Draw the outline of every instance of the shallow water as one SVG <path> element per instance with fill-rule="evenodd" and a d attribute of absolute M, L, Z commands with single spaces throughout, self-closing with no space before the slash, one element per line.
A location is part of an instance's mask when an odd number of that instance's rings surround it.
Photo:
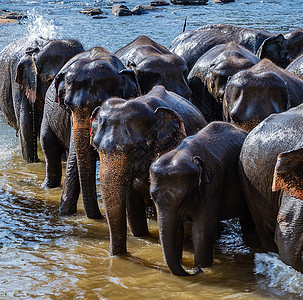
<path fill-rule="evenodd" d="M 38 153 L 42 161 L 33 165 L 21 161 L 19 141 L 0 113 L 0 299 L 114 299 L 155 298 L 194 299 L 298 299 L 303 298 L 302 285 L 302 275 L 285 266 L 274 254 L 259 254 L 254 257 L 254 253 L 243 241 L 237 221 L 225 222 L 225 226 L 216 246 L 214 265 L 197 276 L 182 278 L 171 275 L 163 259 L 162 251 L 158 241 L 158 232 L 156 222 L 149 219 L 150 237 L 145 239 L 128 236 L 127 245 L 129 254 L 122 257 L 110 257 L 109 252 L 109 238 L 108 227 L 105 221 L 94 221 L 86 218 L 80 200 L 78 214 L 72 217 L 62 217 L 58 215 L 58 207 L 62 189 L 42 190 L 40 186 L 44 179 L 45 169 L 42 152 Z M 113 52 L 141 34 L 146 34 L 166 46 L 181 32 L 184 20 L 187 16 L 187 31 L 209 23 L 226 23 L 269 30 L 273 32 L 287 31 L 302 26 L 303 10 L 303 0 L 290 5 L 288 0 L 272 1 L 239 1 L 225 5 L 214 4 L 198 7 L 169 6 L 160 11 L 141 16 L 117 17 L 111 15 L 111 5 L 108 1 L 58 0 L 51 1 L 19 0 L 1 0 L 0 8 L 28 14 L 29 19 L 18 24 L 0 26 L 0 49 L 21 36 L 35 34 L 49 37 L 76 38 L 82 42 L 86 49 L 96 45 L 102 46 Z M 98 7 L 108 14 L 106 19 L 97 20 L 76 12 L 87 7 Z M 189 243 L 184 253 L 183 264 L 188 271 L 193 268 L 193 255 Z M 149 4 L 138 0 L 128 0 L 126 4 L 130 9 L 137 4 Z"/>

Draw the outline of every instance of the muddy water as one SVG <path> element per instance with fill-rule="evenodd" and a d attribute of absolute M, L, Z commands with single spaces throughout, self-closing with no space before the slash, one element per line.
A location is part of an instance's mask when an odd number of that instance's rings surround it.
<path fill-rule="evenodd" d="M 70 217 L 62 217 L 57 214 L 62 189 L 42 190 L 40 186 L 44 179 L 45 167 L 41 150 L 39 154 L 41 162 L 33 164 L 22 163 L 18 138 L 0 113 L 0 299 L 158 299 L 301 299 L 303 295 L 303 280 L 302 275 L 287 267 L 273 254 L 260 253 L 256 255 L 243 241 L 237 220 L 226 222 L 215 249 L 214 265 L 197 276 L 182 278 L 171 275 L 163 259 L 162 251 L 158 241 L 158 232 L 155 220 L 149 219 L 150 237 L 141 239 L 128 235 L 127 245 L 129 253 L 122 257 L 110 257 L 109 252 L 109 235 L 106 221 L 95 221 L 85 218 L 81 201 L 77 215 Z M 303 7 L 301 1 L 295 1 L 290 5 L 288 0 L 271 1 L 239 0 L 225 6 L 215 4 L 199 7 L 168 6 L 159 12 L 141 16 L 118 18 L 111 15 L 111 5 L 109 1 L 61 0 L 1 0 L 0 8 L 28 14 L 29 19 L 22 24 L 0 26 L 0 49 L 20 36 L 38 34 L 47 37 L 71 37 L 79 39 L 87 49 L 96 45 L 100 45 L 113 52 L 128 43 L 140 34 L 146 34 L 166 46 L 180 33 L 186 16 L 188 30 L 211 23 L 226 23 L 269 30 L 273 32 L 287 31 L 302 26 Z M 106 19 L 94 20 L 76 12 L 91 6 L 100 8 L 108 14 Z M 188 242 L 183 257 L 183 264 L 186 270 L 192 271 L 193 263 L 193 253 Z M 142 3 L 137 0 L 128 0 L 126 4 L 129 8 Z"/>
<path fill-rule="evenodd" d="M 79 204 L 79 213 L 71 217 L 62 217 L 57 214 L 61 189 L 43 190 L 39 187 L 44 179 L 45 169 L 42 153 L 40 151 L 41 163 L 29 164 L 21 161 L 18 141 L 14 131 L 7 128 L 0 132 L 1 147 L 0 176 L 0 262 L 0 299 L 12 299 L 16 298 L 27 299 L 35 298 L 48 299 L 122 299 L 146 298 L 155 299 L 161 298 L 190 299 L 263 299 L 270 298 L 271 292 L 260 288 L 254 274 L 253 253 L 243 242 L 238 223 L 226 224 L 215 251 L 215 258 L 213 267 L 196 276 L 184 278 L 172 276 L 164 262 L 161 248 L 158 242 L 158 231 L 155 220 L 149 220 L 150 237 L 142 239 L 129 236 L 127 243 L 129 254 L 122 257 L 110 257 L 109 252 L 109 235 L 106 221 L 96 221 L 87 219 L 84 215 L 81 200 Z M 183 264 L 187 270 L 191 271 L 193 264 L 193 255 L 189 242 L 183 258 Z M 6 126 L 4 118 L 1 114 L 0 129 Z"/>

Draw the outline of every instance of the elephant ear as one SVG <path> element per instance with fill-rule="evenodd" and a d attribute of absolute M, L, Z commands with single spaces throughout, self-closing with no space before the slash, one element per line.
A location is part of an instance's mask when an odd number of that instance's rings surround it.
<path fill-rule="evenodd" d="M 15 82 L 19 84 L 24 92 L 30 103 L 35 103 L 37 94 L 37 88 L 38 72 L 36 64 L 32 55 L 34 53 L 38 51 L 40 49 L 36 48 L 31 48 L 27 49 L 25 54 L 21 59 L 18 64 L 16 72 Z"/>
<path fill-rule="evenodd" d="M 140 86 L 136 74 L 133 70 L 124 69 L 119 72 L 123 79 L 123 84 L 122 82 L 123 88 L 123 93 L 122 97 L 125 99 L 135 98 L 141 95 L 142 95 Z"/>
<path fill-rule="evenodd" d="M 66 106 L 64 105 L 65 91 L 65 85 L 64 87 L 65 81 L 65 73 L 60 72 L 62 73 L 57 74 L 54 79 L 55 93 L 55 102 L 59 103 L 60 106 Z"/>
<path fill-rule="evenodd" d="M 156 125 L 157 130 L 156 134 L 157 134 L 155 150 L 159 155 L 161 155 L 171 150 L 177 146 L 181 140 L 187 136 L 185 128 L 184 123 L 181 117 L 178 113 L 171 109 L 166 107 L 158 107 L 154 112 L 157 118 L 157 127 Z"/>
<path fill-rule="evenodd" d="M 293 197 L 303 200 L 303 149 L 300 149 L 282 153 L 278 156 L 274 171 L 272 187 L 272 191 L 276 191 L 283 190 L 288 194 Z"/>
<path fill-rule="evenodd" d="M 97 147 L 96 146 L 93 141 L 94 138 L 98 131 L 100 120 L 100 116 L 99 111 L 100 113 L 101 106 L 97 106 L 93 111 L 90 120 L 90 143 L 93 147 Z"/>
<path fill-rule="evenodd" d="M 208 184 L 211 182 L 211 178 L 209 173 L 201 157 L 197 156 L 195 156 L 193 160 L 194 160 L 195 165 L 198 167 L 199 171 L 199 181 L 198 183 L 200 188 L 202 185 L 203 184 Z"/>
<path fill-rule="evenodd" d="M 205 184 L 212 184 L 214 180 L 213 179 L 214 176 L 219 177 L 224 174 L 224 168 L 222 160 L 219 158 L 214 154 L 210 152 L 204 151 L 204 156 L 205 154 L 204 160 L 199 156 L 194 156 L 193 160 L 195 164 L 199 169 L 199 182 L 198 182 L 201 189 Z M 215 170 L 216 175 L 214 175 L 214 170 L 213 172 L 207 168 L 207 166 L 204 162 L 206 159 L 212 165 L 212 169 L 216 169 Z"/>
<path fill-rule="evenodd" d="M 286 48 L 287 41 L 283 35 L 282 34 L 278 34 L 278 35 L 271 37 L 270 37 L 263 41 L 257 52 L 257 56 L 261 59 L 266 58 L 270 59 L 272 62 L 284 68 L 287 64 L 285 61 L 287 58 Z"/>

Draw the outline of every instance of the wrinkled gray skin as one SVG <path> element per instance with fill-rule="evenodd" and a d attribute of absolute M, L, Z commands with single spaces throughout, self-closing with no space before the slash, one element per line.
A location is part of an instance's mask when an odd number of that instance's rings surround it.
<path fill-rule="evenodd" d="M 41 143 L 46 159 L 46 177 L 42 186 L 49 187 L 55 187 L 60 185 L 61 177 L 61 156 L 64 151 L 69 151 L 65 177 L 60 205 L 60 214 L 69 215 L 76 212 L 79 193 L 81 187 L 84 206 L 87 217 L 96 219 L 102 217 L 97 203 L 96 190 L 96 160 L 97 154 L 90 145 L 90 117 L 93 110 L 108 98 L 113 96 L 122 97 L 126 99 L 140 95 L 140 89 L 134 72 L 126 69 L 119 59 L 101 47 L 94 47 L 88 51 L 78 54 L 63 67 L 57 75 L 47 92 L 44 114 L 41 129 Z"/>
<path fill-rule="evenodd" d="M 231 25 L 221 24 L 204 25 L 196 30 L 180 34 L 172 42 L 169 48 L 170 51 L 180 56 L 185 60 L 189 70 L 190 71 L 198 59 L 207 51 L 216 45 L 223 44 L 233 41 L 237 44 L 242 46 L 256 54 L 263 41 L 274 35 L 267 31 L 245 28 Z"/>
<path fill-rule="evenodd" d="M 285 111 L 302 103 L 303 101 L 303 80 L 289 72 L 277 66 L 267 59 L 264 59 L 249 69 L 241 71 L 230 78 L 226 86 L 223 101 L 224 120 L 236 123 L 246 130 L 250 130 L 272 113 L 277 113 Z"/>
<path fill-rule="evenodd" d="M 194 249 L 196 270 L 202 267 L 209 267 L 213 261 L 213 246 L 216 240 L 219 221 L 241 216 L 249 221 L 249 213 L 241 189 L 237 167 L 241 147 L 247 134 L 246 132 L 229 123 L 223 122 L 212 122 L 195 135 L 185 138 L 178 147 L 163 155 L 152 163 L 150 170 L 150 193 L 156 206 L 160 239 L 166 262 L 171 272 L 176 275 L 189 275 L 180 264 L 178 234 L 178 229 L 187 220 L 192 220 L 192 237 Z"/>
<path fill-rule="evenodd" d="M 286 70 L 292 73 L 302 79 L 303 79 L 303 54 L 302 54 L 289 64 L 285 70 Z"/>
<path fill-rule="evenodd" d="M 303 156 L 303 105 L 298 106 L 280 114 L 273 114 L 263 121 L 252 131 L 248 135 L 243 145 L 240 157 L 240 176 L 242 183 L 244 193 L 252 216 L 254 220 L 261 243 L 265 251 L 271 251 L 278 252 L 280 257 L 283 262 L 303 273 L 301 256 L 303 248 L 303 233 L 302 229 L 303 221 L 303 193 L 302 178 Z"/>
<path fill-rule="evenodd" d="M 100 171 L 101 193 L 110 232 L 110 255 L 121 255 L 126 253 L 126 214 L 131 232 L 135 236 L 146 236 L 148 232 L 145 209 L 145 205 L 151 205 L 149 193 L 149 168 L 152 161 L 158 156 L 172 149 L 188 134 L 193 134 L 206 125 L 204 117 L 193 105 L 175 93 L 167 91 L 163 86 L 155 86 L 147 95 L 126 101 L 124 99 L 114 98 L 108 100 L 92 114 L 91 144 L 98 150 L 100 159 Z"/>
<path fill-rule="evenodd" d="M 228 78 L 240 71 L 251 67 L 260 61 L 258 57 L 244 47 L 230 41 L 229 43 L 215 46 L 200 57 L 193 67 L 188 76 L 188 83 L 192 92 L 191 102 L 201 111 L 208 122 L 216 120 L 223 120 L 223 110 L 222 105 L 225 88 Z"/>
<path fill-rule="evenodd" d="M 0 71 L 0 106 L 8 122 L 17 132 L 20 138 L 22 155 L 23 160 L 30 162 L 38 162 L 37 147 L 37 139 L 40 129 L 46 92 L 56 74 L 69 59 L 80 52 L 84 51 L 80 42 L 72 39 L 61 40 L 33 39 L 23 38 L 10 44 L 3 49 L 0 54 L 0 62 L 1 66 Z"/>
<path fill-rule="evenodd" d="M 257 54 L 261 59 L 265 58 L 269 59 L 277 65 L 283 68 L 285 68 L 294 60 L 303 53 L 303 29 L 301 28 L 285 33 L 276 35 L 269 38 L 264 41 L 258 50 Z"/>
<path fill-rule="evenodd" d="M 137 76 L 143 94 L 147 93 L 156 85 L 162 85 L 169 91 L 174 92 L 187 99 L 190 97 L 191 93 L 186 81 L 188 70 L 185 62 L 182 58 L 175 54 L 171 53 L 168 49 L 154 41 L 147 36 L 141 35 L 126 46 L 117 51 L 115 55 L 119 57 L 122 62 L 128 68 L 134 70 Z"/>

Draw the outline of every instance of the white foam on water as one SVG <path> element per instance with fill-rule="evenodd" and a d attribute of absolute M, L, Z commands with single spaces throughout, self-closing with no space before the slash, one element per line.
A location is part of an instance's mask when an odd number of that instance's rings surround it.
<path fill-rule="evenodd" d="M 255 265 L 254 271 L 258 277 L 258 282 L 261 286 L 262 289 L 265 289 L 279 295 L 292 294 L 296 296 L 303 297 L 303 274 L 297 271 L 291 267 L 285 264 L 280 260 L 278 255 L 274 253 L 256 253 L 254 261 Z"/>
<path fill-rule="evenodd" d="M 34 8 L 32 10 L 28 11 L 27 12 L 28 19 L 26 23 L 27 28 L 29 33 L 28 35 L 30 39 L 34 40 L 38 38 L 47 39 L 53 39 L 57 38 L 60 33 L 60 31 L 59 27 L 55 25 L 52 19 L 46 19 L 46 17 L 42 15 L 39 11 Z"/>

